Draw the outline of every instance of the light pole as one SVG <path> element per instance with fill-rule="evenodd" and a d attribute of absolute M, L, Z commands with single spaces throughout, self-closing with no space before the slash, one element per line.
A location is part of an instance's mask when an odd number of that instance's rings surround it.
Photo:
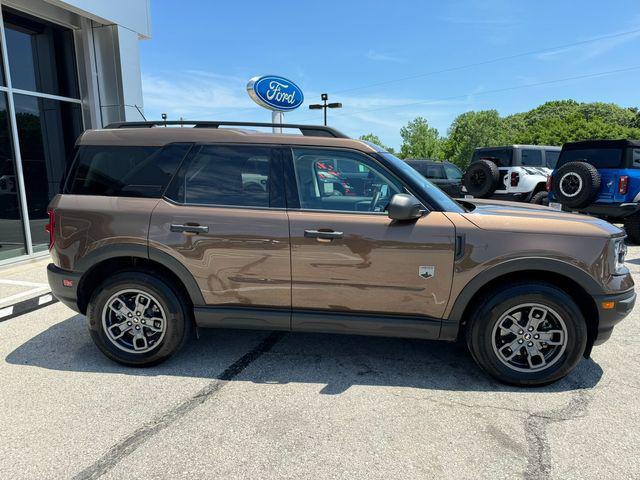
<path fill-rule="evenodd" d="M 321 94 L 321 99 L 323 102 L 323 104 L 315 104 L 309 105 L 309 110 L 316 110 L 323 109 L 324 125 L 327 126 L 327 109 L 342 108 L 342 103 L 337 102 L 335 103 L 327 103 L 329 97 L 327 93 Z"/>

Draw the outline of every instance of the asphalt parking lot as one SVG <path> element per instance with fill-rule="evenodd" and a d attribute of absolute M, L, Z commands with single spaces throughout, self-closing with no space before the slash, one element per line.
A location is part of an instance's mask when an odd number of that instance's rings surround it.
<path fill-rule="evenodd" d="M 168 363 L 149 369 L 131 369 L 116 365 L 101 355 L 89 339 L 84 318 L 58 303 L 0 323 L 0 478 L 346 478 L 640 478 L 640 368 L 639 309 L 618 326 L 609 342 L 594 349 L 592 359 L 584 360 L 569 378 L 541 389 L 516 389 L 493 382 L 478 369 L 461 346 L 437 342 L 360 337 L 223 330 L 204 332 Z M 640 281 L 640 247 L 629 247 L 628 265 Z"/>

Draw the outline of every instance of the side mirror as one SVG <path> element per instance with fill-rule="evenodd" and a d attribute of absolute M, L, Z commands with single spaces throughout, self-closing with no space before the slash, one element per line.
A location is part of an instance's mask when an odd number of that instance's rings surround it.
<path fill-rule="evenodd" d="M 390 200 L 388 207 L 388 216 L 393 220 L 404 221 L 411 220 L 415 220 L 421 217 L 424 212 L 424 207 L 421 202 L 412 195 L 408 194 L 395 194 Z"/>

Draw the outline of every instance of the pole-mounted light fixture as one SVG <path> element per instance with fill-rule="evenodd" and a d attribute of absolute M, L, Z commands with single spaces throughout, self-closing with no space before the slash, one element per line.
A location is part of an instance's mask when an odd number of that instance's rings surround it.
<path fill-rule="evenodd" d="M 323 104 L 315 104 L 309 105 L 309 110 L 320 110 L 320 109 L 324 110 L 323 114 L 324 120 L 324 125 L 327 126 L 327 109 L 342 108 L 342 103 L 338 102 L 331 103 L 327 103 L 329 97 L 327 93 L 321 93 L 321 99 L 323 102 Z"/>

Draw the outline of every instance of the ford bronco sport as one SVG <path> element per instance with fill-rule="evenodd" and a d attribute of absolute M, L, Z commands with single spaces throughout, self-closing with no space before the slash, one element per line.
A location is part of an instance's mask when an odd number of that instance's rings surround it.
<path fill-rule="evenodd" d="M 549 180 L 550 200 L 561 203 L 564 209 L 594 215 L 611 222 L 619 222 L 624 224 L 628 239 L 636 243 L 640 243 L 640 140 L 593 140 L 567 143 L 563 146 L 557 166 Z"/>
<path fill-rule="evenodd" d="M 492 198 L 502 200 L 529 202 L 536 204 L 547 204 L 547 196 L 546 181 L 557 161 L 561 147 L 528 145 L 511 145 L 513 146 L 477 148 L 463 177 L 464 191 L 476 198 Z"/>
<path fill-rule="evenodd" d="M 516 385 L 541 385 L 566 376 L 590 350 L 610 337 L 613 326 L 630 312 L 635 302 L 634 284 L 625 263 L 624 232 L 600 219 L 554 211 L 546 207 L 511 203 L 492 205 L 489 201 L 455 202 L 401 160 L 371 144 L 348 138 L 331 128 L 287 125 L 282 128 L 298 128 L 303 135 L 265 133 L 238 128 L 266 125 L 200 121 L 191 128 L 159 128 L 152 122 L 119 124 L 82 134 L 62 193 L 54 198 L 48 208 L 51 255 L 48 277 L 54 296 L 88 318 L 89 332 L 99 349 L 112 360 L 131 366 L 149 366 L 167 359 L 184 344 L 194 326 L 359 334 L 447 340 L 464 340 L 477 363 L 496 379 Z M 335 195 L 335 184 L 320 180 L 329 165 L 338 174 L 362 173 L 349 178 L 349 195 Z"/>

